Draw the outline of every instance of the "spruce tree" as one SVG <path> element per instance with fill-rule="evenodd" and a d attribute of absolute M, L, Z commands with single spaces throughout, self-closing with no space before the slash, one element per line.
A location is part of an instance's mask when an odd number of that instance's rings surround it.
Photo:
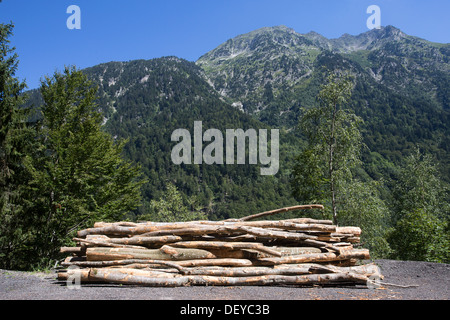
<path fill-rule="evenodd" d="M 21 107 L 25 98 L 23 94 L 26 84 L 18 80 L 15 76 L 18 66 L 18 56 L 15 52 L 15 48 L 10 46 L 10 38 L 13 34 L 14 24 L 0 24 L 0 268 L 21 268 L 19 253 L 25 249 L 23 243 L 27 236 L 23 226 L 27 210 L 26 191 L 27 180 L 29 176 L 24 166 L 25 155 L 30 152 L 32 141 L 32 131 L 28 124 L 29 110 Z"/>
<path fill-rule="evenodd" d="M 142 183 L 140 168 L 122 158 L 122 150 L 126 141 L 116 141 L 107 133 L 102 130 L 103 117 L 96 103 L 97 89 L 82 72 L 73 67 L 66 67 L 63 73 L 57 73 L 42 80 L 40 89 L 44 103 L 41 107 L 42 117 L 37 135 L 40 142 L 39 155 L 33 158 L 27 157 L 27 166 L 33 175 L 31 184 L 35 195 L 34 206 L 36 220 L 34 224 L 40 227 L 34 244 L 42 263 L 54 258 L 60 246 L 69 241 L 76 230 L 91 226 L 97 221 L 111 221 L 125 219 L 128 212 L 138 207 L 141 201 L 140 187 Z"/>

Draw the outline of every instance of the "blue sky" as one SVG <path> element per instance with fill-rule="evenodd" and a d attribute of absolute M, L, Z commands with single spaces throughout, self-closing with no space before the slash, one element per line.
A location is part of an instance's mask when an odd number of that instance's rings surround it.
<path fill-rule="evenodd" d="M 20 59 L 18 77 L 27 82 L 29 89 L 38 87 L 40 78 L 45 75 L 51 75 L 54 71 L 63 69 L 66 64 L 83 68 L 110 61 L 126 61 L 136 59 L 148 59 L 171 55 L 193 61 L 232 37 L 266 26 L 286 25 L 300 33 L 306 33 L 313 30 L 329 38 L 336 38 L 345 33 L 356 35 L 368 31 L 366 23 L 369 16 L 366 12 L 368 5 L 378 5 L 381 10 L 381 25 L 395 25 L 406 33 L 436 42 L 449 43 L 450 20 L 448 14 L 450 7 L 450 0 L 252 0 L 129 0 L 125 1 L 87 0 L 3 0 L 0 4 L 0 23 L 14 22 L 16 26 L 12 40 Z M 65 24 L 69 16 L 66 11 L 70 5 L 78 5 L 81 10 L 81 30 L 69 30 Z"/>

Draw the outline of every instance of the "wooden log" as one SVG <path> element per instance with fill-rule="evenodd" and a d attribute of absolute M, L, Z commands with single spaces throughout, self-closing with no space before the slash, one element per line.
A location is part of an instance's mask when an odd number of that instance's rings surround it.
<path fill-rule="evenodd" d="M 265 228 L 278 228 L 284 230 L 311 231 L 318 231 L 331 233 L 336 231 L 336 226 L 332 225 L 319 224 L 311 223 L 297 223 L 289 221 L 285 221 L 281 220 L 282 221 L 259 221 L 237 222 L 232 224 L 235 226 L 243 226 Z"/>
<path fill-rule="evenodd" d="M 61 265 L 65 267 L 75 266 L 85 268 L 99 267 L 97 268 L 103 267 L 124 266 L 136 264 L 146 265 L 147 267 L 152 266 L 160 266 L 160 265 L 169 267 L 174 268 L 182 272 L 183 267 L 174 262 L 165 260 L 143 259 L 129 259 L 125 260 L 100 261 L 70 261 L 72 260 L 62 262 Z"/>
<path fill-rule="evenodd" d="M 319 209 L 323 210 L 324 209 L 323 205 L 296 205 L 298 206 L 287 207 L 279 209 L 264 212 L 244 217 L 240 218 L 239 217 L 239 221 L 247 221 L 252 220 L 266 216 L 272 215 L 280 213 L 283 213 L 295 210 L 317 209 Z"/>
<path fill-rule="evenodd" d="M 289 256 L 282 257 L 266 258 L 261 258 L 254 262 L 255 265 L 268 265 L 287 264 L 310 263 L 308 262 L 320 263 L 353 259 L 370 259 L 369 251 L 366 249 L 355 249 L 345 253 L 338 254 L 334 252 L 330 252 L 310 254 L 293 255 Z"/>
<path fill-rule="evenodd" d="M 147 232 L 141 235 L 149 237 L 153 236 L 176 235 L 180 236 L 187 235 L 195 235 L 197 236 L 213 234 L 235 234 L 233 235 L 243 234 L 243 232 L 238 230 L 237 228 L 232 226 L 214 225 L 207 225 L 203 226 L 193 226 L 195 227 L 190 226 L 183 228 L 169 229 Z"/>
<path fill-rule="evenodd" d="M 83 238 L 89 235 L 111 235 L 120 236 L 141 235 L 150 236 L 179 235 L 192 234 L 197 235 L 215 233 L 226 233 L 226 230 L 231 231 L 236 231 L 238 226 L 254 226 L 267 228 L 270 227 L 276 227 L 283 228 L 287 230 L 320 231 L 329 232 L 336 232 L 336 226 L 326 224 L 327 220 L 324 221 L 311 219 L 289 219 L 291 220 L 269 221 L 247 221 L 243 220 L 231 221 L 194 221 L 186 222 L 164 223 L 128 224 L 124 225 L 120 223 L 114 224 L 96 224 L 98 227 L 82 230 L 78 232 L 78 237 Z M 226 229 L 221 227 L 227 227 Z"/>
<path fill-rule="evenodd" d="M 85 249 L 80 247 L 61 247 L 60 249 L 60 253 L 69 253 L 78 255 L 83 254 L 85 253 Z"/>
<path fill-rule="evenodd" d="M 302 264 L 288 264 L 278 265 L 271 267 L 231 267 L 207 267 L 185 268 L 183 270 L 183 274 L 188 275 L 209 275 L 216 276 L 239 277 L 248 276 L 271 275 L 294 275 L 318 273 L 353 273 L 362 275 L 369 277 L 376 275 L 382 277 L 378 266 L 374 264 L 370 264 L 358 266 L 346 267 L 340 267 L 331 265 L 311 264 L 306 263 Z"/>
<path fill-rule="evenodd" d="M 321 253 L 321 249 L 314 247 L 285 247 L 279 246 L 277 247 L 273 247 L 273 249 L 281 253 L 281 256 L 297 255 L 302 254 Z"/>
<path fill-rule="evenodd" d="M 163 265 L 167 265 L 173 269 L 162 269 L 140 270 L 126 266 L 120 272 L 121 274 L 150 277 L 153 278 L 176 278 L 178 273 L 185 275 L 194 275 L 224 277 L 247 277 L 277 275 L 290 275 L 295 276 L 307 274 L 329 274 L 333 273 L 346 274 L 350 273 L 370 277 L 377 276 L 378 279 L 383 279 L 378 266 L 372 264 L 350 267 L 339 267 L 331 265 L 309 264 L 304 264 L 278 265 L 273 267 L 206 267 L 182 268 L 176 264 L 165 261 L 152 261 Z M 96 277 L 89 277 L 90 268 L 85 269 L 69 269 L 64 272 L 58 273 L 57 277 L 59 281 L 67 281 L 70 276 L 78 276 L 82 283 L 93 282 L 107 282 L 107 280 Z M 109 272 L 117 272 L 110 269 Z"/>
<path fill-rule="evenodd" d="M 336 230 L 337 233 L 353 234 L 353 236 L 360 236 L 362 231 L 361 230 L 359 227 L 352 227 L 348 226 L 346 227 L 337 227 Z"/>
<path fill-rule="evenodd" d="M 103 241 L 98 241 L 90 240 L 79 238 L 73 238 L 73 240 L 78 242 L 84 244 L 89 247 L 104 247 L 123 248 L 127 248 L 142 249 L 146 249 L 145 247 L 141 246 L 129 245 L 123 244 L 119 244 Z"/>
<path fill-rule="evenodd" d="M 168 276 L 163 278 L 155 277 L 155 273 L 149 272 L 145 275 L 139 274 L 130 274 L 125 271 L 127 270 L 116 269 L 112 269 L 94 268 L 90 270 L 89 275 L 89 279 L 93 280 L 97 280 L 105 282 L 112 283 L 134 285 L 156 286 L 161 287 L 172 287 L 185 286 L 189 284 L 189 278 L 184 276 L 180 277 L 176 277 Z"/>
<path fill-rule="evenodd" d="M 105 222 L 95 222 L 94 224 L 94 228 L 98 228 L 105 227 L 114 226 L 131 227 L 135 227 L 139 225 L 139 223 L 123 221 L 118 221 L 120 222 L 111 222 L 113 223 Z"/>
<path fill-rule="evenodd" d="M 133 227 L 125 227 L 118 225 L 113 225 L 111 226 L 95 228 L 90 228 L 78 231 L 77 234 L 78 238 L 84 238 L 88 235 L 114 235 L 125 236 L 133 234 Z"/>
<path fill-rule="evenodd" d="M 175 259 L 176 260 L 208 259 L 212 259 L 216 257 L 208 251 L 197 249 L 177 249 L 177 254 L 173 255 L 157 249 L 141 249 L 119 248 L 109 248 L 96 247 L 92 248 L 88 248 L 86 252 L 87 261 L 104 261 L 117 260 L 140 259 L 169 260 Z"/>
<path fill-rule="evenodd" d="M 138 273 L 128 273 L 119 269 L 90 269 L 89 278 L 114 283 L 133 285 L 164 287 L 191 286 L 199 285 L 202 286 L 244 286 L 285 285 L 291 285 L 302 286 L 336 284 L 342 283 L 361 284 L 366 284 L 368 280 L 366 276 L 350 273 L 315 274 L 292 276 L 276 275 L 272 275 L 241 277 L 224 277 L 197 275 L 180 276 L 172 275 L 155 277 L 154 273 L 150 271 L 148 272 L 142 271 Z"/>
<path fill-rule="evenodd" d="M 331 220 L 324 220 L 308 218 L 295 218 L 291 219 L 286 219 L 281 221 L 283 221 L 296 223 L 303 224 L 318 224 L 333 225 L 333 221 Z"/>
<path fill-rule="evenodd" d="M 283 231 L 278 231 L 269 229 L 252 227 L 243 226 L 239 226 L 238 229 L 243 232 L 257 236 L 266 237 L 274 239 L 282 239 L 294 241 L 302 241 L 307 239 L 311 239 L 313 240 L 318 239 L 314 236 L 307 235 L 303 233 L 295 233 Z"/>
<path fill-rule="evenodd" d="M 207 259 L 189 260 L 179 261 L 173 262 L 183 267 L 188 267 L 209 266 L 223 266 L 238 267 L 253 266 L 252 261 L 251 261 L 247 259 L 234 259 L 224 258 L 222 259 Z"/>
<path fill-rule="evenodd" d="M 253 276 L 276 275 L 290 275 L 309 274 L 311 269 L 307 266 L 302 266 L 298 265 L 300 266 L 280 268 L 277 269 L 269 267 L 208 267 L 184 268 L 184 274 L 189 275 L 202 275 L 226 277 L 244 277 Z"/>
<path fill-rule="evenodd" d="M 264 246 L 260 243 L 233 242 L 208 241 L 187 241 L 174 243 L 171 245 L 175 247 L 186 248 L 211 249 L 226 249 L 231 250 L 252 249 L 258 251 L 264 252 L 270 255 L 275 256 L 281 256 L 280 252 Z"/>
<path fill-rule="evenodd" d="M 354 273 L 363 275 L 367 277 L 377 276 L 379 279 L 383 279 L 380 269 L 377 265 L 372 263 L 373 264 L 369 264 L 356 266 L 343 267 L 330 265 L 322 265 L 316 264 L 310 267 L 310 271 L 319 271 L 323 273 L 332 273 L 330 272 L 339 273 Z"/>
<path fill-rule="evenodd" d="M 85 240 L 90 240 L 99 242 L 103 242 L 121 245 L 131 245 L 145 247 L 158 247 L 164 244 L 181 241 L 183 239 L 178 236 L 171 236 L 171 235 L 155 237 L 148 237 L 136 236 L 129 238 L 128 237 L 124 238 L 111 238 L 105 235 L 88 235 Z"/>
<path fill-rule="evenodd" d="M 64 272 L 58 272 L 57 275 L 57 280 L 60 281 L 67 281 L 72 278 L 73 279 L 79 279 L 81 283 L 93 282 L 89 279 L 89 273 L 90 269 L 69 269 Z"/>

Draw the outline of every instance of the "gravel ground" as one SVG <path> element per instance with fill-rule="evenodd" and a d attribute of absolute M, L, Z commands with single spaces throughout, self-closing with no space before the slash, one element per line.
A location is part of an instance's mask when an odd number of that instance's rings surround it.
<path fill-rule="evenodd" d="M 78 289 L 69 289 L 66 285 L 56 282 L 56 274 L 32 273 L 0 270 L 0 300 L 187 300 L 191 301 L 214 300 L 352 300 L 449 300 L 450 264 L 439 264 L 423 262 L 382 260 L 374 260 L 380 267 L 386 283 L 412 287 L 405 288 L 387 285 L 377 289 L 371 289 L 364 287 L 317 287 L 301 288 L 276 286 L 278 287 L 189 287 L 165 288 L 140 287 L 113 285 L 83 285 Z"/>

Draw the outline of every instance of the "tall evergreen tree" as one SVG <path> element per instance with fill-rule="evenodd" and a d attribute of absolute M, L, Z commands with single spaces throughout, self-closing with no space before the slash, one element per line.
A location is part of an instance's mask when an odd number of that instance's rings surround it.
<path fill-rule="evenodd" d="M 32 131 L 28 125 L 29 110 L 20 107 L 24 101 L 23 91 L 26 87 L 25 83 L 18 80 L 15 76 L 18 66 L 18 56 L 15 52 L 15 48 L 10 46 L 10 38 L 13 33 L 14 24 L 0 24 L 0 268 L 11 268 L 17 266 L 13 263 L 16 253 L 23 249 L 23 241 L 25 237 L 22 221 L 26 212 L 27 204 L 25 200 L 28 173 L 24 166 L 25 155 L 31 150 Z"/>
<path fill-rule="evenodd" d="M 36 220 L 33 225 L 39 226 L 34 245 L 42 264 L 49 259 L 53 258 L 61 245 L 70 240 L 72 233 L 78 229 L 90 226 L 96 221 L 107 221 L 125 219 L 126 213 L 140 205 L 141 197 L 140 188 L 144 180 L 140 179 L 140 168 L 123 159 L 121 155 L 125 141 L 116 142 L 111 136 L 102 130 L 103 118 L 95 102 L 97 90 L 84 74 L 73 67 L 66 67 L 63 73 L 56 73 L 51 77 L 46 77 L 41 83 L 41 92 L 44 103 L 41 108 L 42 118 L 38 131 L 38 137 L 40 142 L 39 155 L 33 158 L 27 157 L 27 165 L 32 175 L 31 185 L 35 194 L 34 207 Z"/>

